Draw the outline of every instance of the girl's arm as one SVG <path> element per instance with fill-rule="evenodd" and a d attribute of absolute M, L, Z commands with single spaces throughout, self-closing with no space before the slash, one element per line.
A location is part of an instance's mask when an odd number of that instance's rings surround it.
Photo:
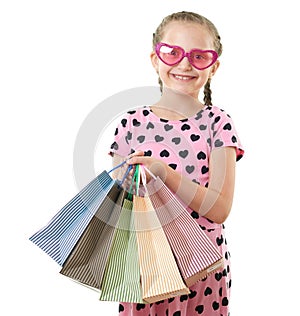
<path fill-rule="evenodd" d="M 233 199 L 235 179 L 236 149 L 232 147 L 222 147 L 224 148 L 214 149 L 211 153 L 209 163 L 209 184 L 207 188 L 198 184 L 183 176 L 163 162 L 152 157 L 144 156 L 142 151 L 135 152 L 127 162 L 129 164 L 143 164 L 157 176 L 161 178 L 171 191 L 175 192 L 185 204 L 195 211 L 216 223 L 222 224 L 229 215 L 231 208 Z"/>

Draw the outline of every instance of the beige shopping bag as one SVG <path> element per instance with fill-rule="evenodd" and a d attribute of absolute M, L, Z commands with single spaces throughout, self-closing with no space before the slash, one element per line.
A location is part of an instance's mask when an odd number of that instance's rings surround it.
<path fill-rule="evenodd" d="M 141 275 L 142 296 L 145 302 L 152 303 L 161 300 L 184 294 L 188 294 L 189 290 L 182 278 L 167 239 L 161 226 L 149 197 L 145 196 L 143 197 L 135 195 L 133 197 L 133 213 L 137 239 L 139 259 Z"/>

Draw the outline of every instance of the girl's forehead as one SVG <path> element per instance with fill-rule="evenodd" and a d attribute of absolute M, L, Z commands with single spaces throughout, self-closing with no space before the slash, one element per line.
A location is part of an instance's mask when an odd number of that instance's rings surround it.
<path fill-rule="evenodd" d="M 200 25 L 202 24 L 194 22 L 176 21 L 172 21 L 167 24 L 164 29 L 161 41 L 163 42 L 167 42 L 168 44 L 181 46 L 186 49 L 198 48 L 207 49 L 213 49 L 213 38 L 211 34 L 205 25 Z"/>

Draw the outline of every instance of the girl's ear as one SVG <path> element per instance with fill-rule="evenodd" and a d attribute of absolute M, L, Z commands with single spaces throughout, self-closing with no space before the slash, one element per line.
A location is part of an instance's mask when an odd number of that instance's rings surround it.
<path fill-rule="evenodd" d="M 210 74 L 210 78 L 215 75 L 216 72 L 220 65 L 220 61 L 218 59 L 211 68 Z"/>
<path fill-rule="evenodd" d="M 158 73 L 158 58 L 155 52 L 153 50 L 150 55 L 151 61 L 153 66 L 157 73 Z"/>

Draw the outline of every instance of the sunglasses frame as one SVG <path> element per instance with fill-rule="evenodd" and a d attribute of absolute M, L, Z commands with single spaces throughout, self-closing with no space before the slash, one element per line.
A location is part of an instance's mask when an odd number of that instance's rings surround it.
<path fill-rule="evenodd" d="M 217 60 L 219 56 L 217 52 L 213 50 L 203 50 L 195 48 L 190 50 L 189 52 L 186 52 L 182 47 L 174 45 L 170 45 L 165 43 L 160 42 L 156 44 L 155 49 L 156 54 L 159 59 L 164 63 L 169 66 L 173 66 L 180 63 L 183 59 L 185 57 L 189 58 L 188 59 L 190 64 L 195 68 L 199 70 L 203 70 L 208 68 L 214 64 Z M 176 48 L 182 51 L 182 56 L 179 60 L 174 63 L 168 63 L 161 58 L 160 53 L 160 49 L 162 46 L 166 46 L 170 48 Z M 195 66 L 191 57 L 191 54 L 195 51 L 205 53 L 211 53 L 213 57 L 211 62 L 208 66 L 199 68 L 200 67 Z"/>

